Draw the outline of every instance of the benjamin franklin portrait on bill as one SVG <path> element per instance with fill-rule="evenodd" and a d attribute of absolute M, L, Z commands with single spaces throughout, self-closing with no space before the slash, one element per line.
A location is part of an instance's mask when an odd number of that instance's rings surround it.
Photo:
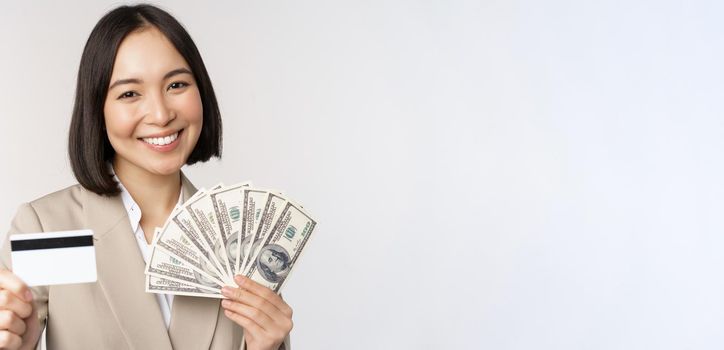
<path fill-rule="evenodd" d="M 257 260 L 258 269 L 263 278 L 274 283 L 282 281 L 287 275 L 291 267 L 289 253 L 282 246 L 275 244 L 270 244 L 262 248 L 258 255 Z"/>

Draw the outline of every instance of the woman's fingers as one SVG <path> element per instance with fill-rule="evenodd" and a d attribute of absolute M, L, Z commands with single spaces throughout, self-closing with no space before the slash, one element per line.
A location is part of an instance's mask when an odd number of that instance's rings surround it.
<path fill-rule="evenodd" d="M 292 310 L 280 297 L 270 289 L 259 284 L 247 278 L 237 275 L 235 279 L 240 288 L 222 287 L 222 294 L 229 299 L 222 300 L 222 306 L 227 317 L 244 328 L 250 336 L 246 339 L 248 347 L 263 348 L 276 348 L 282 343 L 293 327 L 292 318 Z"/>
<path fill-rule="evenodd" d="M 9 310 L 15 313 L 21 318 L 25 318 L 31 315 L 32 311 L 32 294 L 26 284 L 10 271 L 4 269 L 0 269 L 0 310 Z"/>
<path fill-rule="evenodd" d="M 278 308 L 265 299 L 256 295 L 249 291 L 238 288 L 223 287 L 222 290 L 222 295 L 240 303 L 248 305 L 260 310 L 272 318 L 277 319 L 286 317 Z"/>
<path fill-rule="evenodd" d="M 31 315 L 32 311 L 32 307 L 31 303 L 25 301 L 20 299 L 13 293 L 8 290 L 4 289 L 0 289 L 0 310 L 8 310 L 15 313 L 21 318 L 26 318 Z"/>
<path fill-rule="evenodd" d="M 227 310 L 235 313 L 254 321 L 261 329 L 266 330 L 271 330 L 275 328 L 275 322 L 271 317 L 261 310 L 244 304 L 227 299 L 222 300 L 222 307 Z"/>
<path fill-rule="evenodd" d="M 234 279 L 235 281 L 240 287 L 249 291 L 257 296 L 262 298 L 278 309 L 282 313 L 287 317 L 291 318 L 293 314 L 292 308 L 278 295 L 268 288 L 259 284 L 256 282 L 246 277 L 237 274 Z"/>
<path fill-rule="evenodd" d="M 0 329 L 9 331 L 15 334 L 20 336 L 24 334 L 26 330 L 26 325 L 24 321 L 20 318 L 13 312 L 8 310 L 0 310 Z"/>
<path fill-rule="evenodd" d="M 22 341 L 21 337 L 11 332 L 7 331 L 0 331 L 0 348 L 5 349 L 18 349 L 22 345 Z"/>
<path fill-rule="evenodd" d="M 230 319 L 238 324 L 243 327 L 245 331 L 258 336 L 264 333 L 264 330 L 256 323 L 253 320 L 229 310 L 224 310 L 224 314 Z"/>
<path fill-rule="evenodd" d="M 30 290 L 24 282 L 18 277 L 10 271 L 4 269 L 0 269 L 0 289 L 4 289 L 9 291 L 22 300 L 26 302 L 32 302 L 32 294 Z"/>
<path fill-rule="evenodd" d="M 4 269 L 0 269 L 0 348 L 5 349 L 18 349 L 22 344 L 22 340 L 21 336 L 27 331 L 27 324 L 23 319 L 34 316 L 32 304 L 32 294 L 26 284 L 10 271 Z"/>

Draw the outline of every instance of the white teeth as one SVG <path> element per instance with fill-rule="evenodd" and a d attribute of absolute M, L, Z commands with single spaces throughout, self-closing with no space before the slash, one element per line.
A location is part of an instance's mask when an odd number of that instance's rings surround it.
<path fill-rule="evenodd" d="M 178 136 L 178 132 L 177 132 L 173 134 L 165 137 L 151 138 L 143 138 L 143 141 L 150 144 L 157 145 L 167 145 L 171 143 L 176 140 Z"/>

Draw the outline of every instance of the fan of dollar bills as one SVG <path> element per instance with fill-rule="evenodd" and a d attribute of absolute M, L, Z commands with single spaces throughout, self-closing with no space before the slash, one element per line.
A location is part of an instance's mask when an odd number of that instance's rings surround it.
<path fill-rule="evenodd" d="M 233 276 L 241 274 L 279 293 L 310 237 L 317 222 L 299 205 L 279 192 L 254 188 L 248 182 L 230 186 L 217 185 L 209 190 L 201 189 L 181 206 L 175 208 L 162 228 L 156 228 L 150 256 L 146 268 L 146 292 L 157 293 L 222 298 L 221 289 L 224 285 L 235 286 Z"/>

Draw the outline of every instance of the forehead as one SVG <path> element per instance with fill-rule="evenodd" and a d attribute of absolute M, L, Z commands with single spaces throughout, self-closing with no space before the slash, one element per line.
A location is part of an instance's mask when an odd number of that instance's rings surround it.
<path fill-rule="evenodd" d="M 123 39 L 117 51 L 112 72 L 111 80 L 135 78 L 147 80 L 161 79 L 165 73 L 171 70 L 182 67 L 189 68 L 186 61 L 167 38 L 156 27 L 146 27 L 146 28 L 132 32 Z"/>

